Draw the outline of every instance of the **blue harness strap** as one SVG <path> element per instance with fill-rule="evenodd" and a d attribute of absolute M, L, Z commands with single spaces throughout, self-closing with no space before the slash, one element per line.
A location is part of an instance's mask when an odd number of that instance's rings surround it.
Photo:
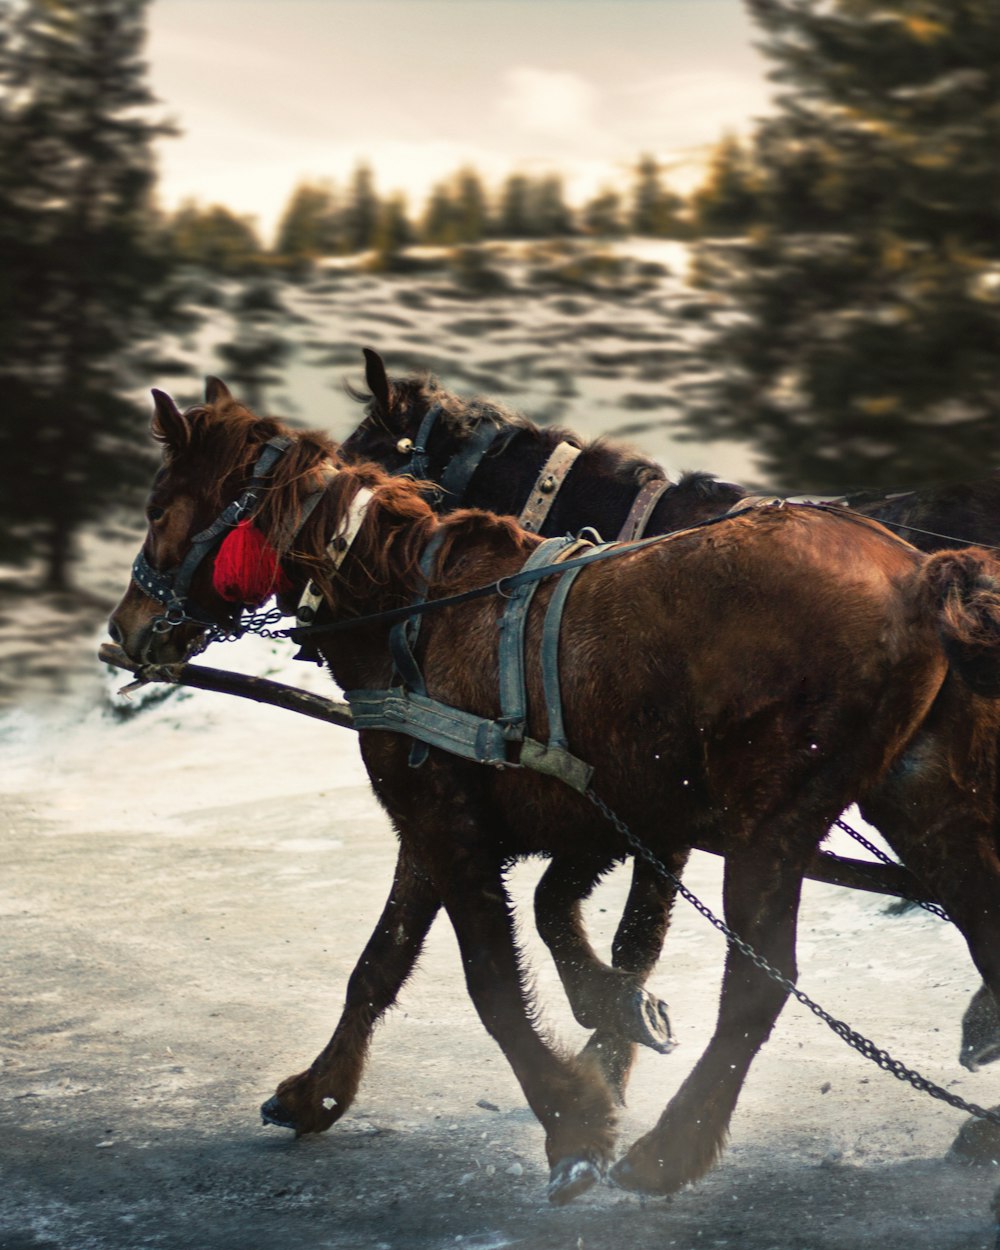
<path fill-rule="evenodd" d="M 506 767 L 524 767 L 558 777 L 580 792 L 587 790 L 593 768 L 570 753 L 563 724 L 558 663 L 558 643 L 563 611 L 570 588 L 579 570 L 579 566 L 564 573 L 552 570 L 560 580 L 545 615 L 541 650 L 543 685 L 550 737 L 547 745 L 526 736 L 527 704 L 524 657 L 524 640 L 527 615 L 537 582 L 518 587 L 498 623 L 500 634 L 498 651 L 501 715 L 497 721 L 457 709 L 428 697 L 423 675 L 414 653 L 421 617 L 413 616 L 393 627 L 390 637 L 391 656 L 400 684 L 384 690 L 359 689 L 345 692 L 357 730 L 380 729 L 403 733 L 414 739 L 409 764 L 414 768 L 424 763 L 431 745 L 478 763 Z M 579 543 L 571 537 L 548 540 L 533 552 L 523 568 L 540 566 L 557 557 L 557 549 L 568 555 Z M 426 585 L 438 543 L 432 539 L 421 560 Z M 509 756 L 511 743 L 520 743 L 519 759 Z"/>
<path fill-rule="evenodd" d="M 500 720 L 509 741 L 520 742 L 524 739 L 527 715 L 524 649 L 527 614 L 539 582 L 535 581 L 520 585 L 508 599 L 504 613 L 499 622 L 499 690 L 501 710 Z M 534 550 L 522 567 L 526 570 L 552 562 L 558 558 L 558 552 L 574 542 L 571 536 L 547 540 Z"/>

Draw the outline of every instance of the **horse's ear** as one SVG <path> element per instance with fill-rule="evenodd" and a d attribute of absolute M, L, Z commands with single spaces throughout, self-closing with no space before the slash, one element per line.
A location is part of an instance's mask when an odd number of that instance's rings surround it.
<path fill-rule="evenodd" d="M 207 376 L 205 383 L 205 399 L 207 404 L 215 404 L 227 400 L 232 400 L 232 395 L 228 388 L 222 380 L 213 376 Z"/>
<path fill-rule="evenodd" d="M 179 450 L 187 446 L 190 440 L 190 425 L 169 395 L 157 389 L 152 389 L 155 409 L 152 425 L 153 433 L 173 450 Z"/>
<path fill-rule="evenodd" d="M 368 388 L 383 414 L 388 414 L 391 401 L 391 386 L 388 379 L 384 363 L 380 355 L 372 349 L 365 347 L 363 351 L 366 363 L 366 383 Z"/>

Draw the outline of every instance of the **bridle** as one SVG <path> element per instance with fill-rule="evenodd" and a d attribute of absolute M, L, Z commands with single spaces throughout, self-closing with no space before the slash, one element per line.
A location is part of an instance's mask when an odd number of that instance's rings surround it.
<path fill-rule="evenodd" d="M 168 570 L 155 569 L 146 557 L 145 548 L 141 548 L 132 566 L 131 577 L 145 594 L 164 605 L 164 612 L 151 621 L 152 633 L 163 634 L 187 622 L 211 629 L 217 622 L 204 618 L 210 614 L 191 601 L 190 590 L 195 574 L 206 558 L 217 550 L 228 533 L 255 511 L 262 491 L 280 458 L 292 444 L 292 438 L 277 435 L 266 442 L 255 464 L 249 483 L 235 500 L 205 529 L 193 536 L 190 548 L 178 565 Z"/>
<path fill-rule="evenodd" d="M 446 464 L 438 481 L 434 499 L 428 500 L 437 511 L 443 507 L 454 508 L 461 504 L 468 484 L 482 461 L 502 435 L 510 439 L 516 431 L 492 421 L 482 420 L 470 437 Z M 397 441 L 396 450 L 402 454 L 409 454 L 409 459 L 399 471 L 399 475 L 421 480 L 429 478 L 429 462 L 428 443 L 435 425 L 443 413 L 442 405 L 436 402 L 424 414 L 414 440 L 404 436 Z"/>

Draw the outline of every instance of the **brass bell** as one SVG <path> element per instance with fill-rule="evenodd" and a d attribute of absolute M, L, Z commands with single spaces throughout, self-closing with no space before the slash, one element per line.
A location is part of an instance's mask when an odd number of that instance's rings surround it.
<path fill-rule="evenodd" d="M 409 454 L 413 449 L 413 440 L 407 437 L 404 437 L 399 439 L 396 445 L 396 450 L 401 454 Z"/>

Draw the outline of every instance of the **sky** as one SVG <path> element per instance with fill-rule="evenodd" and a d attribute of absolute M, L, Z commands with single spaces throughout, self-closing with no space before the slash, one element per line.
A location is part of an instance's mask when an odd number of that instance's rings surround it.
<path fill-rule="evenodd" d="M 622 186 L 641 153 L 657 156 L 675 187 L 686 191 L 702 174 L 706 150 L 726 132 L 743 133 L 770 107 L 765 63 L 752 44 L 755 33 L 740 0 L 151 0 L 147 49 L 152 89 L 183 135 L 159 143 L 160 198 L 169 210 L 188 197 L 251 215 L 267 238 L 298 181 L 328 179 L 343 186 L 361 160 L 372 166 L 380 194 L 403 191 L 415 211 L 432 186 L 468 163 L 494 188 L 513 170 L 562 173 L 568 200 L 577 204 L 607 184 Z"/>

